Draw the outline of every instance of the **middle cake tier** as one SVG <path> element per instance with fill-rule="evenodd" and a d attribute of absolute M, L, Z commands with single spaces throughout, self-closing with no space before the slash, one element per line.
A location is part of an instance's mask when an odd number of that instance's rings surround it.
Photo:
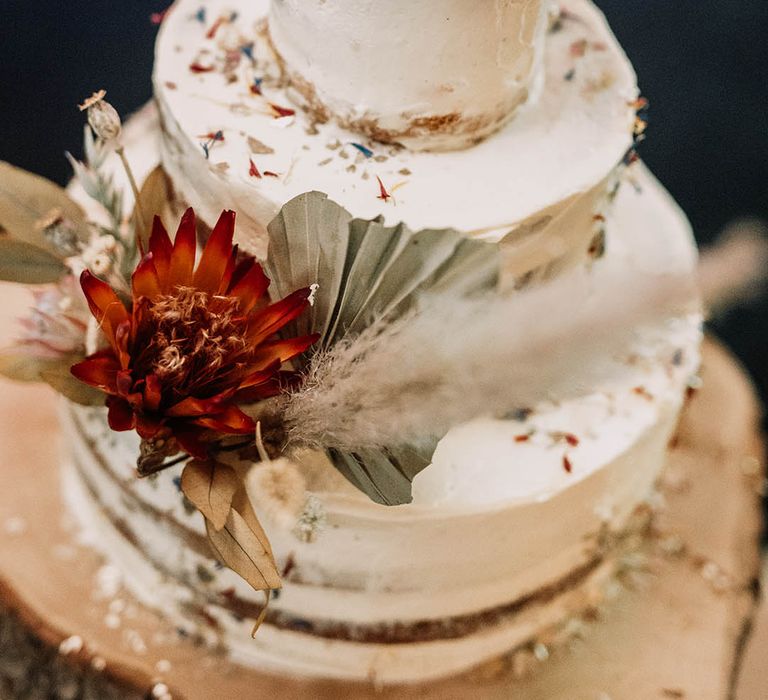
<path fill-rule="evenodd" d="M 233 15 L 224 0 L 178 0 L 165 20 L 157 44 L 154 84 L 160 118 L 162 162 L 179 196 L 212 225 L 224 207 L 238 211 L 240 244 L 259 257 L 267 255 L 266 227 L 284 203 L 301 193 L 319 189 L 360 219 L 383 216 L 388 225 L 402 221 L 413 230 L 453 228 L 470 237 L 501 244 L 506 282 L 517 285 L 538 271 L 544 277 L 588 258 L 602 232 L 604 214 L 633 144 L 636 129 L 637 90 L 634 72 L 599 11 L 587 0 L 575 0 L 567 13 L 553 17 L 545 41 L 541 85 L 515 118 L 494 135 L 467 149 L 444 153 L 414 152 L 402 147 L 377 143 L 333 123 L 316 123 L 286 83 L 270 47 L 266 23 L 268 0 L 252 0 Z"/>

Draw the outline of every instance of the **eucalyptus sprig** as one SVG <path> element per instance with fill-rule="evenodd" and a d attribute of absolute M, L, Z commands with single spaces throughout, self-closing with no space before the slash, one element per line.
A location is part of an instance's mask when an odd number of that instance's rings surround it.
<path fill-rule="evenodd" d="M 109 233 L 120 240 L 120 232 L 123 220 L 124 205 L 122 192 L 115 186 L 113 175 L 107 172 L 104 166 L 107 158 L 110 154 L 110 150 L 103 141 L 96 139 L 90 127 L 87 124 L 84 128 L 84 161 L 77 160 L 69 151 L 66 155 L 74 171 L 77 180 L 89 197 L 103 206 L 109 216 L 110 222 Z"/>

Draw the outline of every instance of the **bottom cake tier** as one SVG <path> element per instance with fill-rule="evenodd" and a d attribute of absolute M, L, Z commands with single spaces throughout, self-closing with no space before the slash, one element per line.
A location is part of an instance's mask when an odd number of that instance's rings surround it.
<path fill-rule="evenodd" d="M 724 350 L 708 342 L 703 356 L 702 387 L 687 406 L 660 482 L 660 510 L 641 548 L 627 561 L 611 592 L 615 597 L 570 623 L 571 642 L 558 646 L 542 644 L 497 657 L 472 672 L 434 682 L 380 687 L 372 683 L 301 678 L 259 671 L 234 663 L 223 653 L 195 643 L 163 614 L 147 607 L 121 585 L 121 571 L 79 539 L 79 530 L 62 498 L 58 464 L 61 443 L 51 390 L 2 382 L 0 440 L 5 450 L 0 475 L 8 486 L 0 493 L 0 696 L 12 698 L 155 698 L 172 699 L 244 698 L 392 700 L 503 699 L 593 700 L 597 698 L 680 697 L 714 700 L 732 698 L 756 603 L 763 447 L 758 437 L 759 411 L 747 381 Z"/>

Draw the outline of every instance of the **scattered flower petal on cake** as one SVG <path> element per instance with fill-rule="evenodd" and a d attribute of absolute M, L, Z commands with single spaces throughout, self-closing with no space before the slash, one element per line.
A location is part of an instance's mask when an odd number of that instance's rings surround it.
<path fill-rule="evenodd" d="M 209 133 L 199 135 L 197 138 L 205 139 L 211 141 L 224 141 L 224 135 L 222 130 L 219 130 L 215 132 L 207 132 Z"/>
<path fill-rule="evenodd" d="M 261 96 L 262 94 L 262 88 L 263 78 L 259 77 L 254 78 L 249 88 L 251 94 Z"/>
<path fill-rule="evenodd" d="M 214 133 L 208 133 L 198 138 L 206 138 L 207 140 L 200 144 L 204 152 L 206 159 L 210 159 L 210 150 L 216 143 L 224 141 L 224 133 L 220 130 Z"/>
<path fill-rule="evenodd" d="M 578 437 L 571 433 L 565 433 L 564 436 L 565 441 L 572 447 L 576 447 L 581 443 Z"/>
<path fill-rule="evenodd" d="M 195 61 L 190 64 L 189 69 L 192 73 L 200 74 L 201 73 L 206 73 L 214 71 L 215 67 L 212 65 L 204 65 L 197 61 Z"/>
<path fill-rule="evenodd" d="M 379 193 L 376 198 L 383 200 L 381 201 L 387 202 L 391 197 L 390 193 L 388 192 L 381 179 L 377 174 L 376 178 L 379 186 Z"/>
<path fill-rule="evenodd" d="M 351 145 L 355 148 L 367 158 L 371 158 L 374 154 L 372 150 L 363 145 L 358 143 L 352 142 Z"/>
<path fill-rule="evenodd" d="M 273 111 L 277 118 L 291 116 L 295 116 L 295 110 L 291 108 L 283 107 L 274 103 L 268 103 L 271 110 Z"/>
<path fill-rule="evenodd" d="M 227 21 L 227 18 L 221 15 L 213 24 L 207 32 L 205 37 L 208 39 L 214 39 L 219 29 L 224 22 Z"/>
<path fill-rule="evenodd" d="M 251 41 L 240 46 L 240 50 L 242 54 L 248 58 L 252 64 L 255 63 L 255 58 L 253 53 L 255 44 Z"/>
<path fill-rule="evenodd" d="M 588 47 L 588 43 L 586 39 L 581 39 L 572 43 L 569 48 L 571 56 L 575 58 L 579 58 L 584 56 Z"/>
<path fill-rule="evenodd" d="M 247 136 L 247 143 L 250 150 L 253 154 L 265 155 L 274 153 L 274 149 L 252 136 Z"/>

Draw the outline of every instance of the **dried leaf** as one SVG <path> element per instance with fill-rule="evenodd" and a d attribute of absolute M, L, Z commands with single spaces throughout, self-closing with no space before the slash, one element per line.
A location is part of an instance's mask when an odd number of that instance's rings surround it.
<path fill-rule="evenodd" d="M 72 376 L 70 370 L 71 366 L 84 358 L 78 355 L 66 355 L 59 357 L 38 357 L 25 352 L 23 347 L 8 349 L 0 353 L 0 374 L 17 381 L 32 382 L 46 382 L 53 388 L 73 402 L 83 405 L 104 405 L 104 395 L 91 387 L 79 381 Z"/>
<path fill-rule="evenodd" d="M 273 559 L 273 552 L 269 540 L 258 519 L 245 489 L 238 489 L 234 497 L 232 506 L 242 517 L 249 527 L 259 540 L 267 553 Z"/>
<path fill-rule="evenodd" d="M 0 351 L 0 374 L 17 381 L 30 382 L 36 382 L 41 381 L 41 371 L 49 368 L 60 361 L 59 358 L 41 358 L 26 353 L 23 348 L 13 348 Z"/>
<path fill-rule="evenodd" d="M 247 137 L 247 142 L 251 153 L 256 154 L 270 154 L 274 153 L 274 149 L 265 144 L 259 140 L 251 136 Z"/>
<path fill-rule="evenodd" d="M 331 320 L 335 303 L 342 286 L 351 214 L 319 192 L 309 192 L 296 197 L 283 207 L 278 215 L 268 226 L 270 241 L 266 272 L 272 281 L 271 292 L 281 299 L 296 289 L 322 283 L 310 310 L 302 315 L 292 324 L 291 335 L 302 336 L 316 331 L 324 337 Z"/>
<path fill-rule="evenodd" d="M 220 560 L 244 579 L 257 591 L 281 588 L 280 576 L 275 563 L 270 544 L 253 511 L 247 503 L 247 499 L 238 492 L 229 511 L 224 527 L 217 531 L 210 520 L 206 519 L 207 534 L 212 546 Z"/>
<path fill-rule="evenodd" d="M 498 281 L 500 254 L 497 245 L 471 239 L 452 229 L 411 231 L 403 223 L 387 228 L 381 218 L 370 220 L 353 219 L 347 211 L 320 192 L 310 192 L 298 196 L 287 203 L 269 225 L 270 245 L 266 268 L 278 296 L 284 296 L 297 288 L 319 283 L 311 315 L 304 314 L 290 331 L 299 335 L 314 331 L 323 334 L 316 348 L 326 347 L 351 334 L 356 335 L 382 316 L 395 318 L 400 316 L 424 294 L 450 292 L 461 295 L 494 288 Z"/>
<path fill-rule="evenodd" d="M 67 360 L 40 371 L 40 378 L 55 390 L 74 403 L 86 406 L 104 406 L 104 394 L 92 387 L 78 380 L 71 374 L 70 369 L 74 362 Z"/>
<path fill-rule="evenodd" d="M 352 218 L 348 212 L 319 192 L 310 192 L 298 196 L 286 204 L 269 226 L 270 242 L 267 270 L 278 296 L 284 296 L 294 289 L 316 283 L 320 284 L 311 313 L 302 315 L 289 329 L 290 334 L 322 333 L 315 348 L 322 350 L 359 333 L 381 318 L 397 319 L 428 294 L 451 293 L 460 296 L 494 288 L 497 284 L 500 259 L 498 246 L 470 238 L 454 230 L 425 230 L 413 233 L 403 224 L 386 228 L 381 218 L 369 221 Z M 328 451 L 337 469 L 375 502 L 391 505 L 406 503 L 411 500 L 411 481 L 418 472 L 429 464 L 434 444 L 406 447 L 394 451 L 370 450 L 353 453 Z"/>
<path fill-rule="evenodd" d="M 84 240 L 87 236 L 85 216 L 82 210 L 68 195 L 65 190 L 49 180 L 15 167 L 6 162 L 0 161 L 0 225 L 15 238 L 51 252 L 56 251 L 44 236 L 40 223 L 56 209 L 73 225 L 79 237 Z"/>
<path fill-rule="evenodd" d="M 355 486 L 369 496 L 374 502 L 389 506 L 410 503 L 413 477 L 429 465 L 436 445 L 432 443 L 424 449 L 406 448 L 387 450 L 361 450 L 353 453 L 330 449 L 328 453 L 337 469 Z"/>
<path fill-rule="evenodd" d="M 145 248 L 148 247 L 148 238 L 152 228 L 154 215 L 160 216 L 168 230 L 172 230 L 172 223 L 166 213 L 172 197 L 171 185 L 167 175 L 162 166 L 158 165 L 146 178 L 140 189 L 139 195 L 140 209 L 144 218 L 139 222 Z M 138 209 L 134 209 L 134 217 L 138 217 Z"/>
<path fill-rule="evenodd" d="M 182 474 L 181 481 L 181 487 L 184 494 L 201 512 L 217 531 L 221 530 L 226 524 L 234 495 L 240 485 L 236 472 L 230 466 L 212 461 L 193 460 L 187 464 Z"/>
<path fill-rule="evenodd" d="M 0 280 L 29 284 L 40 284 L 56 282 L 68 271 L 66 265 L 56 256 L 46 250 L 21 240 L 17 240 L 10 238 L 2 238 L 0 242 Z"/>

